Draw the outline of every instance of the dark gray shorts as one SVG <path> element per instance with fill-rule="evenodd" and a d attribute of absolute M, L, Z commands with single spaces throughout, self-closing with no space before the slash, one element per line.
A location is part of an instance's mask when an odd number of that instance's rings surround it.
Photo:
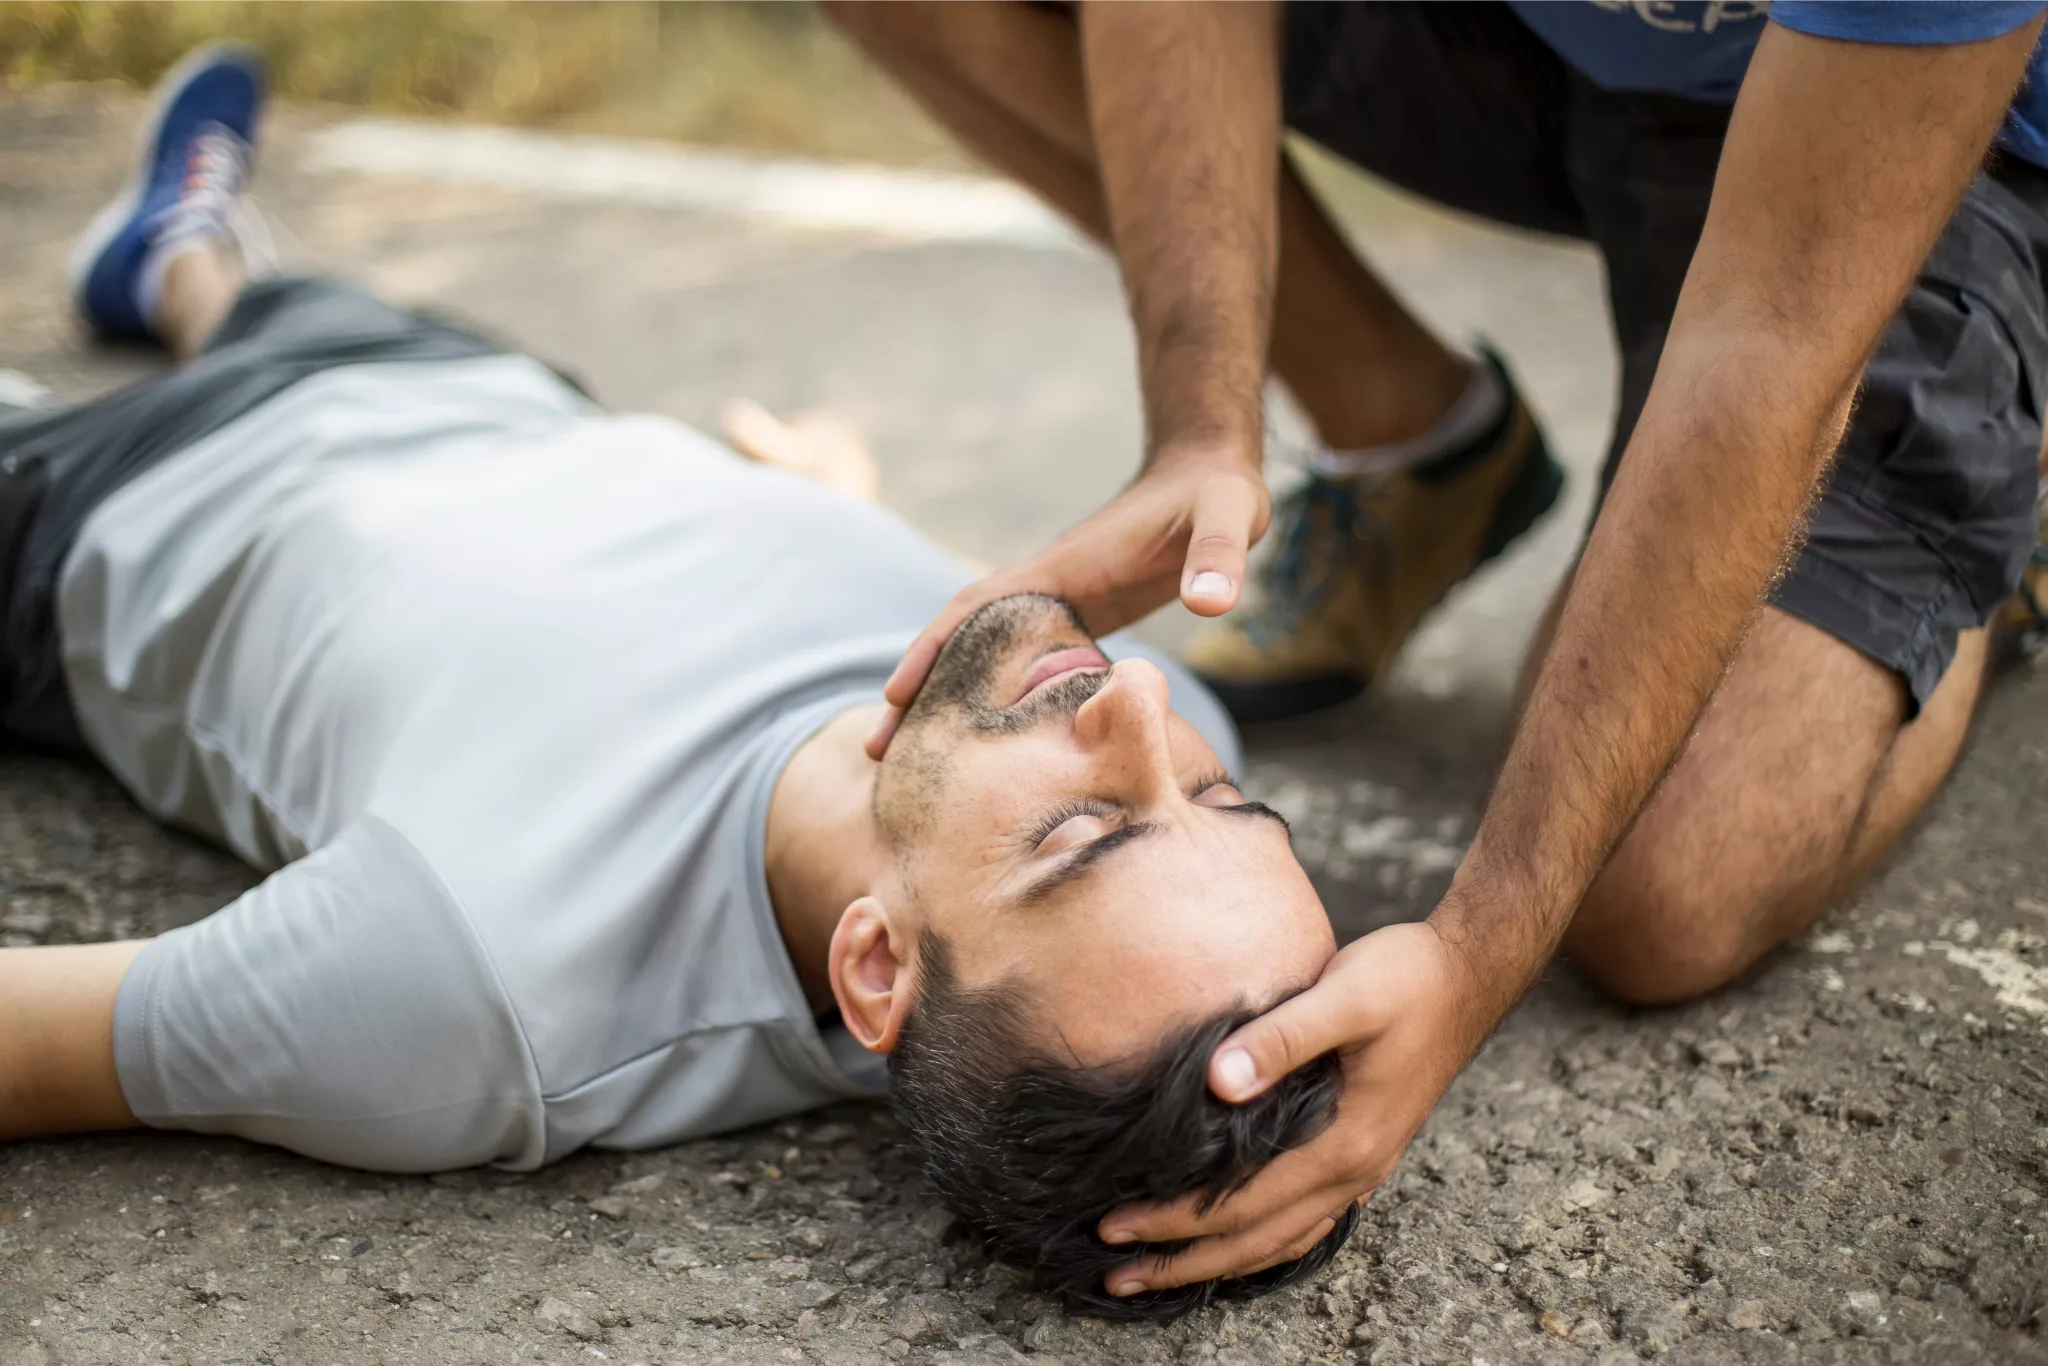
<path fill-rule="evenodd" d="M 63 678 L 54 600 L 64 560 L 91 511 L 126 482 L 312 375 L 344 365 L 405 360 L 449 360 L 497 353 L 503 349 L 455 325 L 390 307 L 351 287 L 324 281 L 277 278 L 248 286 L 202 355 L 182 366 L 78 406 L 54 410 L 19 410 L 0 406 L 0 734 L 40 744 L 74 747 L 82 744 Z"/>
<path fill-rule="evenodd" d="M 1771 600 L 1901 674 L 1917 712 L 1953 659 L 1959 631 L 1982 625 L 2015 589 L 2035 539 L 2034 508 L 2048 362 L 2048 173 L 2014 161 L 1975 181 L 1871 359 L 1859 404 L 1798 557 Z M 1602 481 L 1610 480 L 1645 400 L 1705 215 L 1731 107 L 1654 94 L 1602 91 L 1563 61 L 1503 4 L 1289 4 L 1285 52 L 1285 111 L 1290 127 L 1385 180 L 1444 205 L 1516 226 L 1588 239 L 1603 253 L 1621 361 L 1620 409 Z"/>

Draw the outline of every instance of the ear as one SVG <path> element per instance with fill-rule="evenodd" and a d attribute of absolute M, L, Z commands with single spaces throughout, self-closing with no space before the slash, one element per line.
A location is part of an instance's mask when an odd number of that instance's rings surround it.
<path fill-rule="evenodd" d="M 912 1000 L 916 972 L 907 929 L 895 924 L 883 902 L 872 896 L 864 896 L 851 903 L 838 922 L 829 949 L 828 967 L 832 988 L 847 1029 L 862 1046 L 876 1053 L 889 1053 L 895 1046 Z"/>

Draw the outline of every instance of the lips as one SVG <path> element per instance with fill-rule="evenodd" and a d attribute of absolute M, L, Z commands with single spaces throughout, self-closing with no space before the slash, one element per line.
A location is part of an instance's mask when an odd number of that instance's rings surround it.
<path fill-rule="evenodd" d="M 1100 650 L 1092 646 L 1063 649 L 1042 657 L 1034 663 L 1026 676 L 1021 690 L 1009 705 L 1014 706 L 1041 686 L 1067 674 L 1083 670 L 1108 668 L 1110 663 Z"/>

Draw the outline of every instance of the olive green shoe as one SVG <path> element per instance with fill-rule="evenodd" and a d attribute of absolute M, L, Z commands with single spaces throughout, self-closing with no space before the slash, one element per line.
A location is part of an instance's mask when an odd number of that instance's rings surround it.
<path fill-rule="evenodd" d="M 1195 633 L 1185 650 L 1186 661 L 1241 723 L 1279 719 L 1334 705 L 1356 696 L 1383 673 L 1422 618 L 1452 587 L 1527 531 L 1558 499 L 1564 475 L 1498 356 L 1482 353 L 1500 380 L 1506 398 L 1499 418 L 1465 445 L 1416 466 L 1339 475 L 1312 471 L 1303 486 L 1281 498 L 1274 518 L 1270 556 L 1254 571 L 1246 606 Z"/>

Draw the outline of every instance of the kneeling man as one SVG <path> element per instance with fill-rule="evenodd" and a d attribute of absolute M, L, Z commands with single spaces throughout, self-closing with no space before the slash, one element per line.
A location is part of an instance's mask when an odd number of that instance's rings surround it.
<path fill-rule="evenodd" d="M 1234 786 L 1229 722 L 1198 683 L 1131 646 L 1097 645 L 1058 599 L 997 601 L 957 632 L 885 762 L 864 754 L 885 679 L 910 638 L 970 576 L 900 520 L 657 417 L 609 415 L 545 365 L 331 283 L 244 279 L 230 229 L 262 99 L 252 57 L 203 52 L 171 78 L 132 189 L 89 232 L 77 262 L 80 309 L 102 333 L 161 339 L 181 367 L 70 411 L 0 410 L 0 718 L 16 737 L 89 749 L 153 815 L 218 842 L 270 877 L 211 918 L 148 941 L 0 951 L 0 1139 L 144 1125 L 245 1136 L 351 1166 L 413 1172 L 487 1162 L 527 1170 L 582 1148 L 662 1145 L 885 1089 L 885 1078 L 945 1200 L 1054 1287 L 1111 1312 L 1162 1313 L 1283 1283 L 1333 1256 L 1352 1219 L 1337 1212 L 1298 1259 L 1229 1283 L 1114 1301 L 1100 1281 L 1132 1252 L 1097 1241 L 1096 1222 L 1122 1202 L 1225 1193 L 1330 1121 L 1338 1082 L 1330 1061 L 1243 1108 L 1208 1095 L 1206 1057 L 1228 1030 L 1316 979 L 1335 946 L 1280 818 Z"/>

